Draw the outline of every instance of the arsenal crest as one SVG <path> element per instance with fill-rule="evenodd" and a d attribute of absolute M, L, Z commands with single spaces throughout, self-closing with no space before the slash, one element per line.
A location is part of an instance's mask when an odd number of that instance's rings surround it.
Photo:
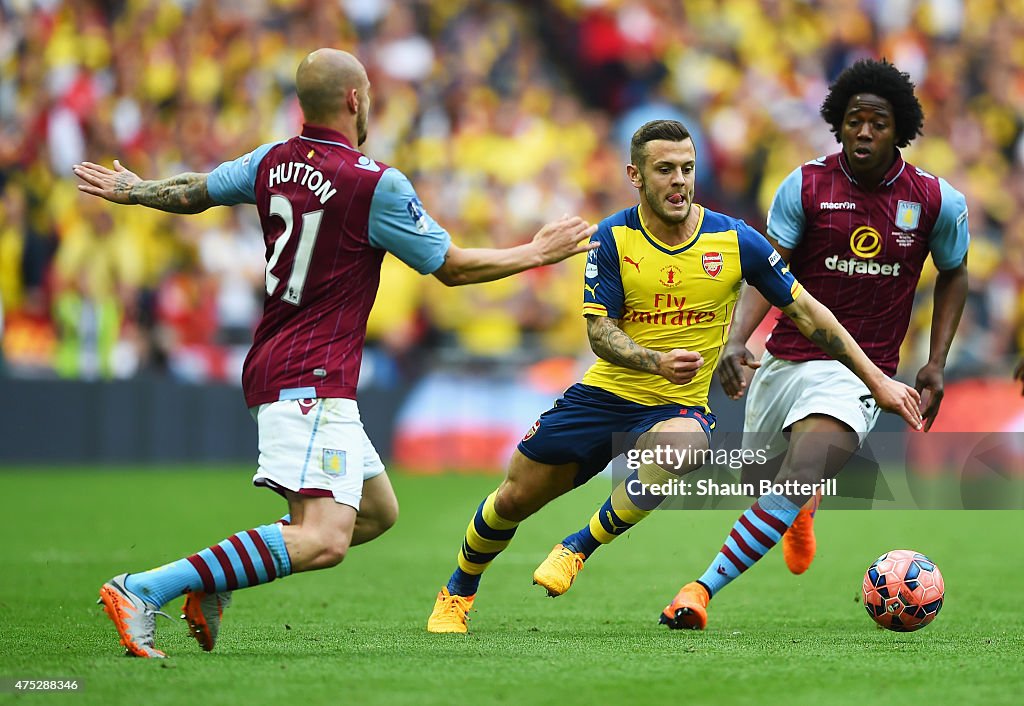
<path fill-rule="evenodd" d="M 539 418 L 531 428 L 522 439 L 523 442 L 527 441 L 533 437 L 539 429 L 541 422 Z"/>
<path fill-rule="evenodd" d="M 702 257 L 702 264 L 705 271 L 710 277 L 717 277 L 723 268 L 723 258 L 720 252 L 707 252 Z"/>

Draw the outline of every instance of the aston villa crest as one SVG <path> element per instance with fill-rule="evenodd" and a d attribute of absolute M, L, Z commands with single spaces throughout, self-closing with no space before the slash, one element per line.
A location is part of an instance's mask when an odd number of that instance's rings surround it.
<path fill-rule="evenodd" d="M 901 230 L 908 232 L 917 229 L 920 220 L 921 210 L 921 203 L 899 200 L 895 220 L 895 225 Z"/>

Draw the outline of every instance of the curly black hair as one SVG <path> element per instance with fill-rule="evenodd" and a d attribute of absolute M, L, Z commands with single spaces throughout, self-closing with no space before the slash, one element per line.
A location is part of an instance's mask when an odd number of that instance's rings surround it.
<path fill-rule="evenodd" d="M 870 93 L 886 99 L 893 106 L 895 123 L 895 143 L 897 147 L 905 147 L 918 135 L 922 134 L 924 118 L 922 107 L 914 92 L 915 87 L 908 74 L 899 70 L 885 59 L 879 60 L 864 59 L 858 61 L 843 71 L 830 86 L 829 92 L 821 106 L 820 114 L 829 125 L 837 140 L 841 142 L 841 130 L 849 101 L 855 94 Z"/>

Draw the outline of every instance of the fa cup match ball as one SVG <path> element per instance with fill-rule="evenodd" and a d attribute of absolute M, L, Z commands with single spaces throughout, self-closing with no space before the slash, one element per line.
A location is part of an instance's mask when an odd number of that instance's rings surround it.
<path fill-rule="evenodd" d="M 938 567 L 924 555 L 910 550 L 892 550 L 882 555 L 867 569 L 863 581 L 863 593 L 864 605 L 868 613 L 879 626 L 895 631 L 909 632 L 921 629 L 934 620 L 943 605 L 944 583 Z"/>

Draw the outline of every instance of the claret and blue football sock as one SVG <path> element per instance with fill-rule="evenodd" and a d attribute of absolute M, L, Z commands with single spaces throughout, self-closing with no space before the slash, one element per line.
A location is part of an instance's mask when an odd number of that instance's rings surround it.
<path fill-rule="evenodd" d="M 178 596 L 190 591 L 213 593 L 255 586 L 288 576 L 291 572 L 291 565 L 279 522 L 237 533 L 218 544 L 187 557 L 149 571 L 129 575 L 125 582 L 125 587 L 151 604 L 160 606 Z"/>
<path fill-rule="evenodd" d="M 482 574 L 497 555 L 507 547 L 514 535 L 519 523 L 499 517 L 494 507 L 497 491 L 495 491 L 482 502 L 468 525 L 464 542 L 458 556 L 458 566 L 452 575 L 446 587 L 451 595 L 470 596 L 476 593 Z"/>
<path fill-rule="evenodd" d="M 706 571 L 698 580 L 712 596 L 753 565 L 777 543 L 796 518 L 800 508 L 783 495 L 769 494 L 763 496 L 741 515 L 726 539 L 725 543 Z"/>

